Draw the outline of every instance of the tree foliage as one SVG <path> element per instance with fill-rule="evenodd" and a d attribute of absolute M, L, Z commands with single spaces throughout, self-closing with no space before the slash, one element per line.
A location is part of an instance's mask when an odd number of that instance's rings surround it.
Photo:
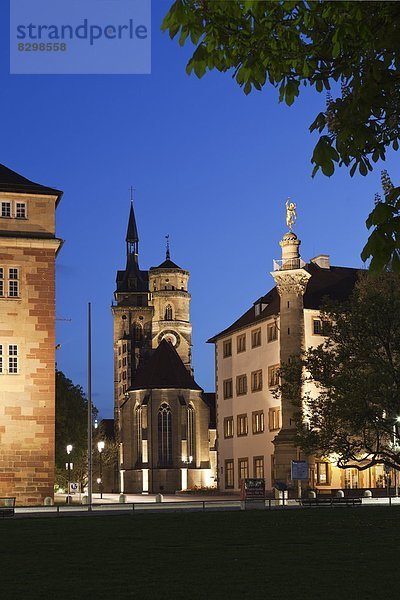
<path fill-rule="evenodd" d="M 336 165 L 348 165 L 351 176 L 357 171 L 365 176 L 379 159 L 385 160 L 388 147 L 398 150 L 400 133 L 400 2 L 315 1 L 213 0 L 176 0 L 163 20 L 162 29 L 168 31 L 171 38 L 178 36 L 181 46 L 188 40 L 196 47 L 187 65 L 187 72 L 202 78 L 207 71 L 215 69 L 221 72 L 232 71 L 233 77 L 246 94 L 270 84 L 278 90 L 280 100 L 291 106 L 303 87 L 310 86 L 318 92 L 326 94 L 326 109 L 317 114 L 309 129 L 320 134 L 311 159 L 314 166 L 313 175 L 320 169 L 327 176 L 333 175 Z M 364 252 L 376 253 L 383 246 L 388 250 L 387 237 L 393 237 L 394 220 L 400 220 L 400 209 L 398 200 L 381 208 L 367 221 L 375 229 Z M 372 267 L 385 263 L 382 257 L 378 257 Z"/>
<path fill-rule="evenodd" d="M 350 464 L 362 470 L 380 462 L 400 470 L 400 426 L 397 419 L 400 415 L 400 275 L 393 273 L 385 273 L 373 276 L 364 274 L 360 279 L 351 300 L 345 305 L 326 304 L 323 315 L 326 325 L 327 336 L 324 343 L 305 352 L 303 356 L 282 368 L 283 382 L 280 390 L 299 407 L 297 418 L 299 444 L 307 453 L 325 456 L 336 455 L 338 466 L 344 468 Z"/>

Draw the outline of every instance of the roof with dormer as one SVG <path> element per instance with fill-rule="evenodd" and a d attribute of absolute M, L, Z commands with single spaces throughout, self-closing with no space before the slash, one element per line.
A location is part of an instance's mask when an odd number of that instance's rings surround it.
<path fill-rule="evenodd" d="M 197 384 L 192 376 L 183 363 L 178 353 L 171 343 L 163 339 L 159 345 L 155 350 L 144 367 L 137 372 L 130 390 L 157 389 L 186 389 L 202 391 L 202 388 Z"/>
<path fill-rule="evenodd" d="M 353 290 L 359 275 L 363 271 L 360 269 L 331 266 L 328 268 L 323 268 L 311 261 L 303 267 L 311 276 L 308 282 L 304 296 L 304 309 L 320 309 L 325 298 L 328 298 L 340 302 L 347 300 L 350 296 Z M 259 322 L 279 314 L 280 310 L 280 299 L 276 285 L 264 296 L 260 298 L 243 314 L 231 325 L 208 340 L 209 344 L 215 342 L 220 338 L 241 329 L 251 325 L 255 325 Z M 259 315 L 255 309 L 256 305 L 261 305 Z"/>
<path fill-rule="evenodd" d="M 57 203 L 58 203 L 63 193 L 59 190 L 33 182 L 14 171 L 4 165 L 0 164 L 0 191 L 9 192 L 33 194 L 52 195 L 57 195 Z"/>

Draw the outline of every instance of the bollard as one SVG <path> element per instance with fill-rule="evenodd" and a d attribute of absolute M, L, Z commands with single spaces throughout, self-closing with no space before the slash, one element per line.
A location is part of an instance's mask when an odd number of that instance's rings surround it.
<path fill-rule="evenodd" d="M 158 493 L 155 498 L 156 503 L 162 503 L 163 501 L 163 495 L 160 493 Z"/>
<path fill-rule="evenodd" d="M 53 506 L 54 502 L 53 503 L 53 498 L 49 497 L 46 497 L 44 500 L 44 506 Z"/>
<path fill-rule="evenodd" d="M 310 492 L 309 490 L 308 497 L 310 499 L 316 499 L 316 492 L 312 490 Z"/>
<path fill-rule="evenodd" d="M 86 494 L 82 496 L 82 505 L 88 505 L 89 502 L 88 495 L 86 495 Z"/>
<path fill-rule="evenodd" d="M 126 495 L 121 493 L 119 496 L 119 503 L 126 503 Z"/>
<path fill-rule="evenodd" d="M 342 490 L 338 490 L 336 494 L 336 497 L 340 498 L 344 498 L 344 491 Z"/>
<path fill-rule="evenodd" d="M 364 495 L 365 498 L 371 498 L 372 496 L 372 491 L 370 490 L 365 490 L 363 495 Z"/>

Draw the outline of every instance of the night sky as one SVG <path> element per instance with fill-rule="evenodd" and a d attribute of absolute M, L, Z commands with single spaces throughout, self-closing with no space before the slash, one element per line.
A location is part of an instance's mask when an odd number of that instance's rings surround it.
<path fill-rule="evenodd" d="M 125 237 L 129 208 L 129 186 L 135 187 L 135 209 L 140 238 L 139 259 L 142 270 L 163 262 L 165 255 L 165 235 L 170 234 L 172 260 L 190 272 L 191 312 L 193 327 L 193 357 L 196 381 L 207 391 L 214 391 L 214 352 L 207 339 L 233 322 L 259 297 L 273 287 L 272 258 L 280 258 L 279 241 L 286 230 L 284 204 L 288 195 L 298 204 L 298 223 L 295 230 L 302 241 L 301 254 L 306 260 L 319 253 L 331 254 L 332 264 L 361 268 L 360 252 L 367 239 L 365 220 L 373 206 L 374 193 L 380 190 L 380 169 L 386 167 L 394 180 L 398 176 L 397 159 L 392 152 L 384 165 L 378 163 L 372 175 L 350 177 L 346 169 L 339 169 L 331 179 L 319 174 L 312 180 L 310 159 L 317 137 L 307 130 L 317 113 L 325 108 L 325 95 L 304 89 L 292 108 L 278 103 L 278 92 L 272 88 L 246 96 L 228 74 L 210 73 L 201 80 L 184 72 L 191 47 L 183 48 L 160 31 L 160 23 L 171 2 L 153 1 L 152 75 L 112 76 L 9 76 L 9 18 L 5 1 L 0 5 L 0 104 L 2 117 L 0 162 L 35 181 L 65 191 L 57 213 L 57 233 L 66 242 L 57 260 L 57 317 L 72 321 L 57 320 L 57 364 L 70 379 L 86 388 L 87 366 L 86 318 L 88 300 L 93 304 L 93 399 L 103 417 L 113 416 L 113 353 L 111 304 L 117 270 L 125 267 Z"/>

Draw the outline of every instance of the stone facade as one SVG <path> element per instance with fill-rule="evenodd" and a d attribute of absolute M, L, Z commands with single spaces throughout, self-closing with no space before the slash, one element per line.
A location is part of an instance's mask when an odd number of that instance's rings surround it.
<path fill-rule="evenodd" d="M 0 302 L 0 497 L 15 496 L 18 504 L 41 504 L 46 496 L 53 496 L 54 487 L 55 369 L 55 257 L 61 243 L 55 236 L 55 207 L 61 196 L 61 192 L 34 184 L 3 167 L 0 174 Z M 7 191 L 14 188 L 19 192 Z"/>

